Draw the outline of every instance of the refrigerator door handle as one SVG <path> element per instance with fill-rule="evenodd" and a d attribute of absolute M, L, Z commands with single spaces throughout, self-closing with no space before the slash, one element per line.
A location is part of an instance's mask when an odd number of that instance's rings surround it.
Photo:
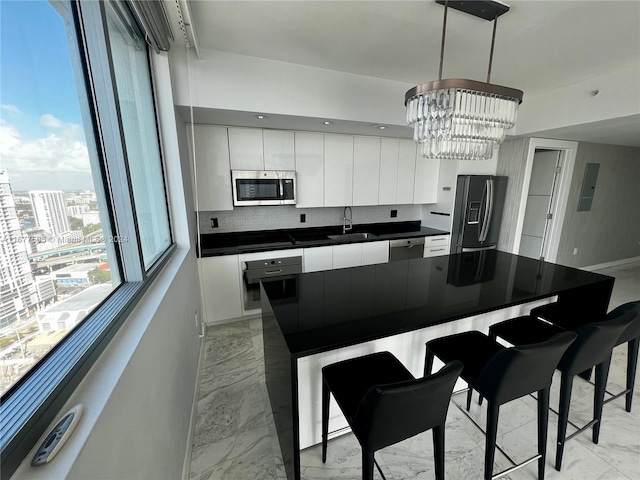
<path fill-rule="evenodd" d="M 488 189 L 489 181 L 487 180 L 484 187 L 483 192 L 478 210 L 480 210 L 483 202 L 485 205 L 485 210 L 482 219 L 482 223 L 479 229 L 478 234 L 478 242 L 483 242 L 483 234 L 485 226 L 485 222 L 487 213 L 486 210 L 488 206 L 488 193 L 489 195 Z"/>
<path fill-rule="evenodd" d="M 479 237 L 479 242 L 484 242 L 487 236 L 490 222 L 491 218 L 493 198 L 493 183 L 491 179 L 487 179 L 485 188 L 487 193 L 487 196 L 485 204 L 485 208 L 482 226 Z"/>

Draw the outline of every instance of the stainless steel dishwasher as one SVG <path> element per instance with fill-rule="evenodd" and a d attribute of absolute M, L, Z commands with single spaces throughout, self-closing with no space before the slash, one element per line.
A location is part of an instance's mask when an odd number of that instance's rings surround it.
<path fill-rule="evenodd" d="M 424 237 L 419 237 L 410 239 L 392 240 L 390 241 L 389 256 L 389 261 L 406 260 L 416 258 L 422 258 L 424 253 L 424 247 L 425 241 Z"/>

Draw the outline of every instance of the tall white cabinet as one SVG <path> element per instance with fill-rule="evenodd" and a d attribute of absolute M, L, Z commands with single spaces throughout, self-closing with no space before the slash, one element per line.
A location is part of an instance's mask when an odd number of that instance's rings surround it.
<path fill-rule="evenodd" d="M 296 206 L 299 208 L 320 207 L 324 207 L 324 134 L 295 132 L 295 154 L 297 186 L 297 197 Z"/>
<path fill-rule="evenodd" d="M 214 211 L 233 210 L 232 186 L 230 175 L 230 158 L 228 145 L 227 128 L 208 125 L 193 125 L 195 153 L 191 142 L 188 143 L 192 165 L 194 192 L 197 211 Z M 191 125 L 187 125 L 188 138 L 191 138 Z"/>
<path fill-rule="evenodd" d="M 353 152 L 353 206 L 361 206 L 378 205 L 378 192 L 380 173 L 381 139 L 374 137 L 354 137 Z"/>
<path fill-rule="evenodd" d="M 353 172 L 354 150 L 354 137 L 349 135 L 330 135 L 324 135 L 324 206 L 330 207 L 351 206 L 353 201 Z"/>

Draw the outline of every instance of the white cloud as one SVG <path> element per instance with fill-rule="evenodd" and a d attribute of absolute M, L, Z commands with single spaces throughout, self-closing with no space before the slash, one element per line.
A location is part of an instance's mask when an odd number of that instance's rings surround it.
<path fill-rule="evenodd" d="M 82 127 L 76 124 L 65 124 L 51 115 L 43 115 L 41 119 L 42 123 L 58 130 L 44 137 L 35 139 L 24 139 L 16 127 L 0 119 L 0 168 L 7 170 L 11 178 L 21 179 L 21 183 L 26 183 L 23 188 L 31 189 L 28 178 L 34 179 L 38 178 L 42 181 L 64 178 L 64 175 L 75 175 L 80 174 L 90 179 L 90 166 L 88 150 L 84 138 L 84 133 Z M 56 188 L 66 189 L 64 185 L 57 185 Z"/>
<path fill-rule="evenodd" d="M 62 121 L 50 114 L 45 114 L 40 117 L 40 122 L 42 126 L 59 129 L 64 127 L 64 125 Z"/>
<path fill-rule="evenodd" d="M 17 115 L 22 113 L 15 105 L 7 104 L 2 104 L 1 103 L 0 108 L 1 109 L 10 113 L 15 114 Z"/>

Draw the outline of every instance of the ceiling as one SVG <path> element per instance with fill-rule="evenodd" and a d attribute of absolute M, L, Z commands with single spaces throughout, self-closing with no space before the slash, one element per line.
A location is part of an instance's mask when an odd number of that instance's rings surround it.
<path fill-rule="evenodd" d="M 320 1 L 308 0 L 286 1 L 232 1 L 188 0 L 192 21 L 200 48 L 209 49 L 418 84 L 437 79 L 444 8 L 431 0 L 403 1 Z M 491 82 L 523 90 L 527 98 L 612 71 L 640 67 L 640 1 L 533 1 L 511 0 L 509 13 L 499 17 Z M 492 23 L 451 9 L 448 14 L 443 77 L 485 80 L 491 41 Z M 602 122 L 544 132 L 547 137 L 640 146 L 640 114 L 623 118 Z"/>

